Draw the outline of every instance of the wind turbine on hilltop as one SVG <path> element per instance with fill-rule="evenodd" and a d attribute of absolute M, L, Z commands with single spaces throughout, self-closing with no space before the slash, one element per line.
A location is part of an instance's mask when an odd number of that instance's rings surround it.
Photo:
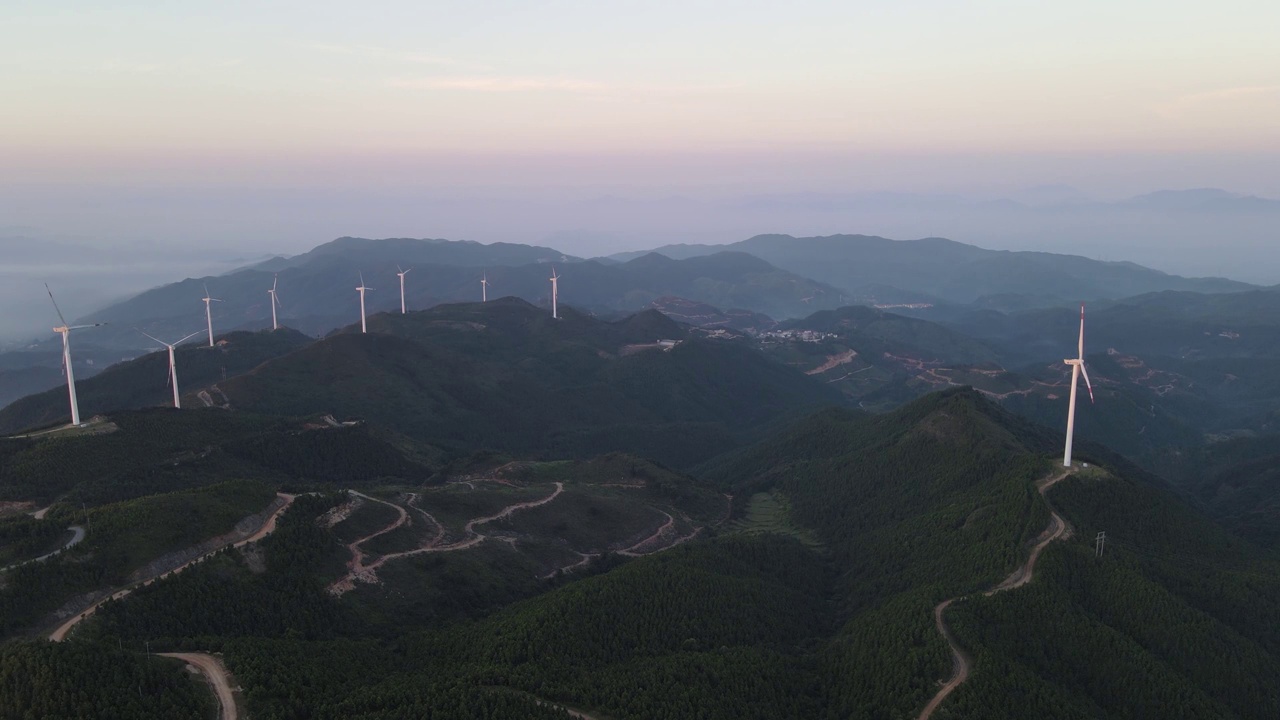
<path fill-rule="evenodd" d="M 273 325 L 273 331 L 278 329 L 277 312 L 277 307 L 279 306 L 279 302 L 277 294 L 278 278 L 278 274 L 274 277 L 272 289 L 268 290 L 271 300 L 272 321 Z"/>
<path fill-rule="evenodd" d="M 365 287 L 361 271 L 360 276 L 360 285 L 356 288 L 360 297 L 360 309 L 362 333 L 367 333 L 365 303 L 365 292 L 374 288 Z"/>
<path fill-rule="evenodd" d="M 166 347 L 168 351 L 169 367 L 169 381 L 172 386 L 173 396 L 173 407 L 177 409 L 180 408 L 178 381 L 176 373 L 175 346 L 201 333 L 197 331 L 171 344 L 162 341 L 144 332 L 139 329 L 138 331 L 145 336 Z"/>
<path fill-rule="evenodd" d="M 487 302 L 487 286 L 489 283 L 487 280 L 487 272 L 482 275 L 482 279 L 480 282 L 482 286 L 482 302 Z"/>
<path fill-rule="evenodd" d="M 554 266 L 550 280 L 552 287 L 552 297 L 553 319 L 558 319 L 558 311 L 557 307 L 558 299 L 558 281 L 559 277 L 555 270 Z"/>
<path fill-rule="evenodd" d="M 1078 357 L 1064 359 L 1064 363 L 1072 367 L 1072 377 L 1069 404 L 1064 457 L 1063 467 L 1071 467 L 1072 447 L 1075 411 L 1078 380 L 1082 373 L 1092 402 L 1094 402 L 1094 396 L 1084 363 L 1084 306 L 1082 303 L 1080 318 L 1080 330 L 1078 346 Z"/>
<path fill-rule="evenodd" d="M 68 388 L 72 426 L 80 426 L 80 420 L 77 397 L 75 389 L 73 369 L 69 346 L 69 333 L 73 330 L 102 326 L 106 323 L 98 323 L 75 326 L 69 326 L 58 307 L 46 282 L 46 289 L 53 303 L 62 325 L 54 328 L 54 332 L 61 334 L 63 346 L 63 362 Z"/>
<path fill-rule="evenodd" d="M 212 327 L 211 312 L 211 302 L 223 302 L 220 299 L 212 298 L 208 290 L 207 283 L 204 284 L 205 296 L 203 300 L 206 306 L 206 312 L 208 336 L 209 347 L 214 347 L 214 336 Z"/>
<path fill-rule="evenodd" d="M 406 314 L 405 293 L 405 276 L 413 269 L 403 270 L 397 266 L 400 286 L 400 294 L 402 314 Z"/>

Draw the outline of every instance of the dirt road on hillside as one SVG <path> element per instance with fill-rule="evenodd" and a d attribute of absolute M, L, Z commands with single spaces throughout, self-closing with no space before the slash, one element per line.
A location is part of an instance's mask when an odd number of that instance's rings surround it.
<path fill-rule="evenodd" d="M 982 594 L 986 596 L 1021 587 L 1032 579 L 1036 563 L 1043 549 L 1050 543 L 1069 536 L 1070 528 L 1045 497 L 1048 490 L 1071 473 L 1069 469 L 1040 480 L 1037 484 L 1039 493 L 1049 506 L 1051 516 L 1049 524 L 1032 549 L 1027 560 L 997 586 Z M 935 625 L 951 649 L 953 658 L 953 673 L 918 716 L 918 720 L 928 720 L 949 694 L 969 678 L 972 661 L 956 641 L 945 621 L 945 612 L 953 603 L 964 600 L 968 595 L 946 600 L 935 607 Z"/>
<path fill-rule="evenodd" d="M 369 583 L 377 582 L 376 570 L 390 560 L 425 553 L 458 551 L 477 546 L 489 537 L 476 530 L 477 526 L 503 519 L 520 510 L 537 507 L 551 502 L 564 491 L 563 482 L 556 482 L 554 492 L 542 499 L 518 503 L 506 507 L 497 514 L 473 519 L 464 526 L 465 539 L 449 545 L 437 545 L 440 535 L 427 545 L 411 550 L 387 554 L 368 564 L 364 564 L 365 555 L 358 545 L 395 529 L 405 522 L 408 513 L 400 506 L 367 496 L 361 496 L 374 501 L 390 505 L 398 509 L 400 514 L 396 521 L 375 533 L 355 541 L 348 546 L 354 556 L 348 563 L 348 573 L 330 585 L 327 591 L 339 596 L 353 589 L 357 579 Z M 414 507 L 428 517 L 426 512 Z"/>
<path fill-rule="evenodd" d="M 120 599 L 128 595 L 134 588 L 149 584 L 159 578 L 180 572 L 195 563 L 225 549 L 228 545 L 223 545 L 173 570 L 140 580 L 129 587 L 120 589 L 94 603 L 85 610 L 70 617 L 49 635 L 49 641 L 62 642 L 75 625 L 92 615 L 100 605 L 111 599 Z M 231 544 L 234 548 L 259 540 L 274 531 L 278 517 L 290 507 L 296 496 L 277 492 L 278 497 L 286 499 L 284 504 L 269 516 L 260 528 L 248 538 Z"/>
<path fill-rule="evenodd" d="M 214 691 L 220 707 L 219 720 L 238 720 L 238 713 L 233 695 L 229 676 L 227 671 L 219 659 L 211 655 L 199 653 L 157 653 L 162 656 L 182 660 L 199 671 L 208 681 Z"/>

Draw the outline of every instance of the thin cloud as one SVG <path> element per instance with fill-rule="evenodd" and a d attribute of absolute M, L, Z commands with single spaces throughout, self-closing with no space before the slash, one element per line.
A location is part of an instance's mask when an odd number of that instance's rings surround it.
<path fill-rule="evenodd" d="M 1233 109 L 1238 108 L 1240 104 L 1253 104 L 1280 99 L 1280 85 L 1267 85 L 1265 86 L 1245 86 L 1221 89 L 1184 95 L 1158 107 L 1157 111 L 1162 115 L 1170 117 L 1196 112 L 1220 106 L 1230 105 Z"/>
<path fill-rule="evenodd" d="M 576 78 L 528 76 L 439 76 L 415 78 L 392 78 L 386 82 L 391 87 L 410 89 L 447 90 L 478 92 L 512 92 L 551 91 L 600 94 L 618 92 L 667 95 L 694 94 L 732 90 L 743 87 L 742 83 L 695 85 L 673 84 L 617 84 Z"/>
<path fill-rule="evenodd" d="M 392 87 L 414 89 L 455 90 L 478 92 L 506 92 L 555 91 L 584 93 L 602 92 L 612 89 L 607 84 L 592 81 L 568 78 L 545 77 L 493 76 L 454 76 L 450 77 L 404 78 L 391 79 L 387 83 Z"/>
<path fill-rule="evenodd" d="M 100 65 L 101 70 L 109 73 L 130 74 L 153 74 L 161 70 L 162 65 L 153 63 L 142 63 L 113 59 L 105 62 Z"/>
<path fill-rule="evenodd" d="M 417 52 L 403 52 L 375 46 L 314 43 L 307 46 L 311 49 L 322 52 L 353 57 L 362 57 L 403 62 L 407 63 L 443 66 L 458 66 L 460 62 L 452 58 Z"/>

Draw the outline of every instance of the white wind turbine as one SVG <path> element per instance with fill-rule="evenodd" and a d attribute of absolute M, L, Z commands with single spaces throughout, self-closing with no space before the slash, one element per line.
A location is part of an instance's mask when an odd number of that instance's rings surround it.
<path fill-rule="evenodd" d="M 273 280 L 273 287 L 268 292 L 271 299 L 271 306 L 273 327 L 273 331 L 278 329 L 277 312 L 277 307 L 279 306 L 279 302 L 277 294 L 278 278 L 278 273 Z"/>
<path fill-rule="evenodd" d="M 176 373 L 175 347 L 185 341 L 200 334 L 199 330 L 171 344 L 162 341 L 144 332 L 139 329 L 138 331 L 145 336 L 166 347 L 168 351 L 169 367 L 169 381 L 172 386 L 173 398 L 173 408 L 180 408 L 178 381 Z"/>
<path fill-rule="evenodd" d="M 360 297 L 360 303 L 361 321 L 362 333 L 367 333 L 365 303 L 365 292 L 374 288 L 365 287 L 361 271 L 360 276 L 360 285 L 356 288 Z"/>
<path fill-rule="evenodd" d="M 1064 467 L 1071 467 L 1072 448 L 1077 387 L 1079 378 L 1082 373 L 1090 396 L 1091 403 L 1095 400 L 1084 363 L 1084 305 L 1081 304 L 1080 329 L 1078 348 L 1078 357 L 1064 359 L 1064 363 L 1072 367 L 1072 377 L 1066 435 L 1064 458 L 1063 463 Z"/>
<path fill-rule="evenodd" d="M 487 287 L 489 283 L 487 280 L 487 272 L 482 275 L 482 279 L 480 282 L 482 286 L 482 302 L 487 302 Z"/>
<path fill-rule="evenodd" d="M 406 314 L 405 293 L 405 276 L 413 269 L 403 270 L 397 266 L 400 286 L 400 294 L 402 314 Z"/>
<path fill-rule="evenodd" d="M 58 307 L 46 282 L 46 289 L 53 303 L 62 325 L 53 329 L 54 332 L 61 334 L 63 346 L 63 363 L 68 387 L 71 415 L 71 425 L 80 426 L 80 419 L 72 364 L 69 346 L 69 333 L 73 330 L 102 326 L 107 323 L 98 323 L 75 326 L 69 326 Z"/>
<path fill-rule="evenodd" d="M 552 287 L 552 297 L 553 319 L 558 319 L 558 311 L 557 307 L 558 299 L 558 281 L 559 277 L 555 270 L 554 266 L 550 280 Z"/>
<path fill-rule="evenodd" d="M 207 284 L 204 283 L 205 295 L 202 299 L 206 306 L 207 327 L 209 347 L 214 347 L 214 336 L 212 328 L 211 311 L 211 302 L 222 302 L 221 299 L 212 298 L 207 288 Z"/>

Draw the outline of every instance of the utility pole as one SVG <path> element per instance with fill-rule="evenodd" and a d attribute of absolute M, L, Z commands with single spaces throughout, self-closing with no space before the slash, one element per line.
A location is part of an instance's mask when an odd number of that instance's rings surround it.
<path fill-rule="evenodd" d="M 1101 557 L 1104 553 L 1106 537 L 1106 532 L 1099 532 L 1095 539 L 1095 557 Z"/>

